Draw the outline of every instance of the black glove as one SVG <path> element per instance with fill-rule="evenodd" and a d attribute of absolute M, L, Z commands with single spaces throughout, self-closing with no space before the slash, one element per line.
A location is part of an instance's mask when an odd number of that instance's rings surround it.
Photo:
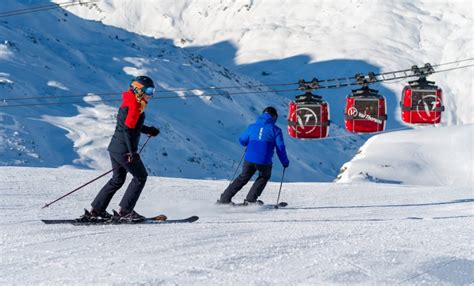
<path fill-rule="evenodd" d="M 127 153 L 126 155 L 125 153 L 125 158 L 127 163 L 130 164 L 134 163 L 140 160 L 140 155 L 137 153 Z"/>
<path fill-rule="evenodd" d="M 282 164 L 284 168 L 288 168 L 289 166 L 289 162 L 285 162 L 285 164 Z"/>
<path fill-rule="evenodd" d="M 153 126 L 151 127 L 150 127 L 149 131 L 149 135 L 154 137 L 158 135 L 159 135 L 160 131 L 159 129 Z"/>

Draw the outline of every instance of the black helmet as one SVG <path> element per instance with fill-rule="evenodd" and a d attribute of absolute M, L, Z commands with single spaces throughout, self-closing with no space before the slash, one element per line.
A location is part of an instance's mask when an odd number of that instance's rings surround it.
<path fill-rule="evenodd" d="M 146 76 L 136 76 L 138 77 L 134 78 L 130 84 L 131 89 L 137 94 L 141 94 L 144 93 L 148 95 L 153 95 L 155 86 L 153 81 L 150 77 Z"/>
<path fill-rule="evenodd" d="M 268 113 L 272 116 L 275 121 L 277 120 L 278 116 L 277 110 L 274 107 L 270 106 L 264 109 L 262 113 Z"/>

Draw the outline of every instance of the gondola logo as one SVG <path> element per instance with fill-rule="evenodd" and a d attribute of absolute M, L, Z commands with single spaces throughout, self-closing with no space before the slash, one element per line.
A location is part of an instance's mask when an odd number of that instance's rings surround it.
<path fill-rule="evenodd" d="M 442 104 L 440 100 L 440 98 L 433 94 L 423 96 L 420 100 L 417 101 L 416 106 L 416 111 L 420 118 L 421 118 L 426 121 L 437 120 L 441 117 L 441 112 L 438 112 L 437 109 L 438 107 L 442 106 Z"/>
<path fill-rule="evenodd" d="M 354 107 L 350 107 L 348 110 L 348 114 L 349 116 L 358 117 L 358 113 L 359 113 L 357 109 Z"/>
<path fill-rule="evenodd" d="M 300 107 L 294 112 L 296 113 L 296 117 L 297 125 L 293 126 L 292 128 L 298 133 L 309 134 L 315 131 L 316 128 L 318 124 L 318 117 L 314 110 L 310 108 L 304 107 Z M 290 117 L 294 118 L 294 114 Z M 311 127 L 313 128 L 308 128 L 306 127 Z"/>

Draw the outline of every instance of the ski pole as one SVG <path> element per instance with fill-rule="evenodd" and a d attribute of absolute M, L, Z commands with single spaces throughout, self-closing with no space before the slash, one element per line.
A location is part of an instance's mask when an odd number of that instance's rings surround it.
<path fill-rule="evenodd" d="M 49 203 L 47 203 L 41 208 L 43 209 L 62 199 L 79 190 L 97 180 L 112 172 L 118 168 L 120 167 L 120 165 L 106 172 L 90 181 L 82 185 L 68 193 Z M 148 137 L 142 146 L 138 153 L 139 154 L 140 154 L 145 146 L 148 142 L 151 137 L 152 136 L 148 136 Z"/>
<path fill-rule="evenodd" d="M 238 170 L 239 169 L 242 162 L 244 158 L 246 152 L 246 148 L 243 153 L 239 163 L 236 169 L 235 170 L 235 171 L 231 180 L 230 181 L 229 186 L 232 183 L 235 177 Z"/>
<path fill-rule="evenodd" d="M 275 203 L 275 208 L 278 208 L 279 201 L 281 192 L 282 186 L 283 181 L 286 168 L 283 168 L 283 171 L 280 185 L 279 190 L 279 191 L 276 204 Z"/>

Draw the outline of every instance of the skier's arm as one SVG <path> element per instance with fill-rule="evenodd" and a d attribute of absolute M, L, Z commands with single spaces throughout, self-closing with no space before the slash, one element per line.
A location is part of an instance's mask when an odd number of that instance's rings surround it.
<path fill-rule="evenodd" d="M 240 135 L 239 140 L 240 144 L 243 146 L 247 146 L 249 141 L 250 133 L 249 128 L 248 128 Z"/>
<path fill-rule="evenodd" d="M 275 136 L 276 150 L 278 157 L 284 168 L 287 168 L 289 165 L 289 160 L 286 152 L 286 148 L 284 142 L 282 132 L 280 128 L 276 128 Z"/>
<path fill-rule="evenodd" d="M 149 127 L 151 126 L 142 125 L 141 132 L 148 135 L 149 136 L 157 136 L 160 132 L 161 131 L 157 128 L 153 126 Z"/>
<path fill-rule="evenodd" d="M 123 129 L 124 135 L 124 139 L 128 149 L 129 153 L 136 153 L 137 151 L 138 146 L 133 146 L 132 141 L 133 136 L 135 129 L 135 127 L 138 121 L 140 114 L 138 110 L 134 111 L 134 109 L 132 108 L 126 107 L 125 114 L 124 131 Z"/>

